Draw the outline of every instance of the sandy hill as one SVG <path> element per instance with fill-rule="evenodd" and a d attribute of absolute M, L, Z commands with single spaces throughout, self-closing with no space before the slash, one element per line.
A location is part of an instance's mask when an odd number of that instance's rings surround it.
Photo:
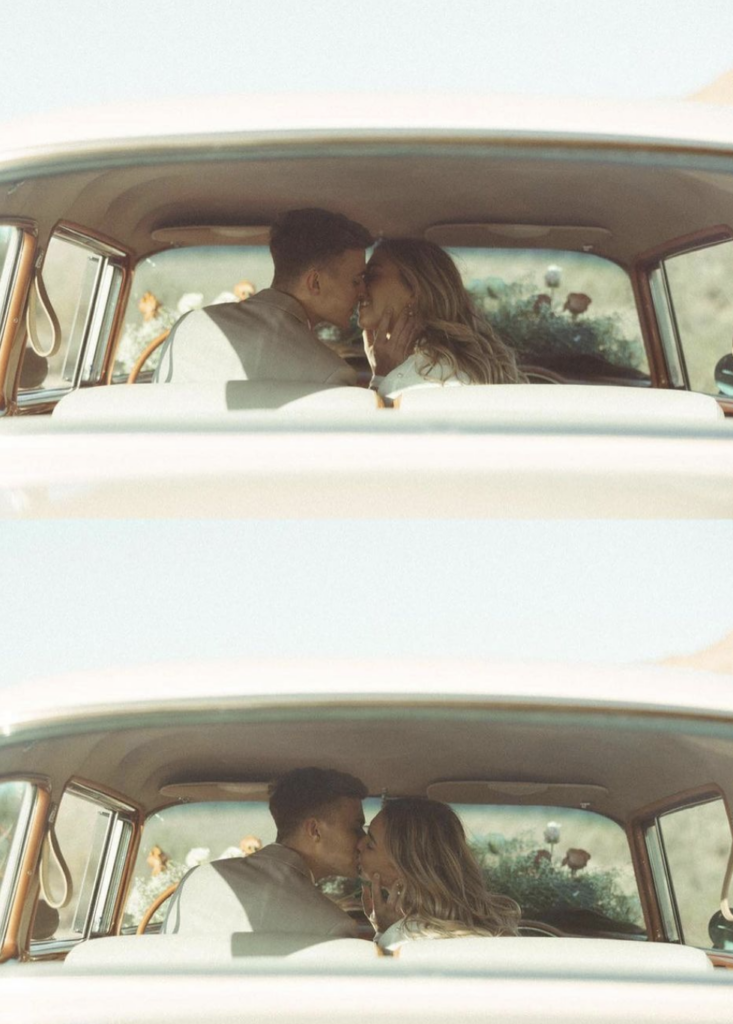
<path fill-rule="evenodd" d="M 689 99 L 696 101 L 715 104 L 733 104 L 733 69 L 731 69 L 697 92 L 691 95 Z"/>
<path fill-rule="evenodd" d="M 733 674 L 733 631 L 719 642 L 701 651 L 688 655 L 676 656 L 664 659 L 663 664 L 699 669 L 716 672 Z"/>

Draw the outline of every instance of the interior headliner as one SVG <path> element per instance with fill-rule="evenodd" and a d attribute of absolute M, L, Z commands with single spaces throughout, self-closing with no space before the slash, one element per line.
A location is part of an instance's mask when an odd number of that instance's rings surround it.
<path fill-rule="evenodd" d="M 388 141 L 272 144 L 210 151 L 193 160 L 190 149 L 164 154 L 130 150 L 75 170 L 63 170 L 63 162 L 42 174 L 32 169 L 21 182 L 14 167 L 15 186 L 0 200 L 0 217 L 32 218 L 38 223 L 41 245 L 59 220 L 75 224 L 117 241 L 140 258 L 162 248 L 152 236 L 157 229 L 192 224 L 268 224 L 281 210 L 303 206 L 321 206 L 339 211 L 365 224 L 374 234 L 423 236 L 434 225 L 489 222 L 599 227 L 586 241 L 582 233 L 567 246 L 581 249 L 587 240 L 596 252 L 629 267 L 635 257 L 667 241 L 706 228 L 733 224 L 733 167 L 727 157 L 643 153 L 623 147 L 598 149 L 556 144 L 544 147 L 482 141 L 473 136 L 464 140 L 406 142 L 395 136 Z M 504 245 L 542 244 L 507 238 Z"/>
<path fill-rule="evenodd" d="M 424 795 L 431 783 L 473 780 L 550 783 L 602 788 L 581 792 L 581 798 L 591 797 L 592 809 L 624 822 L 637 810 L 676 794 L 717 783 L 733 798 L 733 723 L 609 712 L 469 707 L 370 706 L 347 709 L 325 706 L 313 709 L 294 707 L 278 709 L 177 714 L 167 725 L 140 716 L 137 725 L 94 727 L 88 722 L 83 732 L 29 742 L 6 742 L 0 750 L 0 773 L 39 772 L 49 776 L 55 800 L 71 777 L 80 778 L 128 797 L 149 813 L 175 801 L 160 790 L 169 785 L 210 781 L 264 783 L 291 769 L 311 764 L 352 772 L 364 780 L 371 794 Z M 490 802 L 499 802 L 578 806 L 578 793 L 551 793 L 508 796 L 506 800 L 494 794 Z M 253 787 L 254 796 L 261 798 L 261 787 Z"/>

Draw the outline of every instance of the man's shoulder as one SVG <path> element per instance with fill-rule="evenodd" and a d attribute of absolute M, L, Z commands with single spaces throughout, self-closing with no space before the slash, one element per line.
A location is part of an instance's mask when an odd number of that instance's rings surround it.
<path fill-rule="evenodd" d="M 280 844 L 272 843 L 248 857 L 237 857 L 220 859 L 203 866 L 216 874 L 242 876 L 263 872 L 272 873 L 293 873 L 300 876 L 312 886 L 312 879 L 306 864 L 298 853 Z"/>

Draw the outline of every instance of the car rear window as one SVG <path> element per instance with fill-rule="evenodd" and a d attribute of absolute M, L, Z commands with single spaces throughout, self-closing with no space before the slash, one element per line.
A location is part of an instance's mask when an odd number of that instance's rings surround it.
<path fill-rule="evenodd" d="M 461 272 L 465 286 L 478 306 L 504 340 L 516 350 L 519 361 L 524 367 L 548 370 L 564 378 L 605 382 L 645 384 L 649 382 L 649 369 L 631 282 L 624 270 L 613 262 L 590 254 L 558 250 L 458 248 L 449 250 Z"/>
<path fill-rule="evenodd" d="M 455 805 L 474 853 L 482 867 L 488 888 L 514 898 L 520 905 L 524 919 L 540 921 L 574 934 L 604 934 L 643 938 L 646 934 L 629 846 L 624 830 L 614 821 L 590 811 L 559 807 Z"/>

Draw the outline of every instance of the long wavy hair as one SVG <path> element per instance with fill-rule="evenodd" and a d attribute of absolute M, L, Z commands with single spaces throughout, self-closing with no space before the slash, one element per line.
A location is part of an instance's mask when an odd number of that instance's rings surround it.
<path fill-rule="evenodd" d="M 464 373 L 473 384 L 524 383 L 526 379 L 517 366 L 514 352 L 499 337 L 488 322 L 478 313 L 463 285 L 458 269 L 449 255 L 439 246 L 427 240 L 406 238 L 380 240 L 377 248 L 396 264 L 405 284 L 415 294 L 414 311 L 424 325 L 424 335 L 415 347 L 426 356 L 428 369 L 440 364 L 449 366 L 452 376 Z"/>
<path fill-rule="evenodd" d="M 387 851 L 397 870 L 402 887 L 398 905 L 408 923 L 423 934 L 439 937 L 453 937 L 472 934 L 485 936 L 516 935 L 521 912 L 517 903 L 510 898 L 489 892 L 486 888 L 481 871 L 468 846 L 462 824 L 453 810 L 444 803 L 424 798 L 403 798 L 388 801 L 381 812 L 384 818 Z"/>

